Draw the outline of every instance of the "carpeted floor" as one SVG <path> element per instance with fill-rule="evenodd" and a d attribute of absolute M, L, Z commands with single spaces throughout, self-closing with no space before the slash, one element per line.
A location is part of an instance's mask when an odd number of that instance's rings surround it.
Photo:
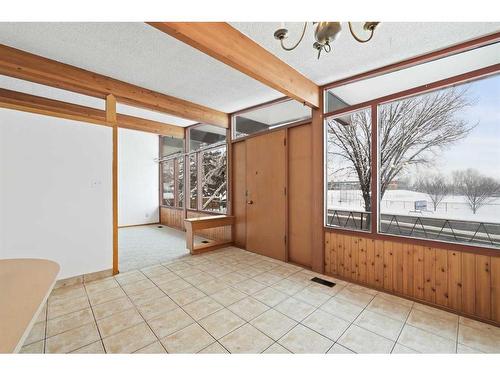
<path fill-rule="evenodd" d="M 124 272 L 137 269 L 164 262 L 181 258 L 188 255 L 189 253 L 185 245 L 185 232 L 157 224 L 119 228 L 119 268 L 120 272 Z"/>

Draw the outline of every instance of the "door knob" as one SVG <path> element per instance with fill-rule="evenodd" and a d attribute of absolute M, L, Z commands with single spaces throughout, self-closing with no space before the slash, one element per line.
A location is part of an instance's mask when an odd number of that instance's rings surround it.
<path fill-rule="evenodd" d="M 253 200 L 249 200 L 248 202 L 247 200 L 247 204 L 251 205 L 252 203 L 253 205 Z"/>

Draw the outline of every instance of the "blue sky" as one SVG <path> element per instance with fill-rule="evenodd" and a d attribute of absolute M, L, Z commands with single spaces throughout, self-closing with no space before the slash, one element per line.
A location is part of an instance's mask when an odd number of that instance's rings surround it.
<path fill-rule="evenodd" d="M 444 174 L 449 175 L 453 170 L 470 168 L 474 168 L 484 174 L 495 178 L 500 181 L 500 74 L 482 79 L 468 84 L 469 89 L 468 91 L 471 96 L 476 99 L 475 105 L 458 116 L 473 123 L 480 122 L 466 138 L 458 142 L 440 155 L 434 166 Z"/>

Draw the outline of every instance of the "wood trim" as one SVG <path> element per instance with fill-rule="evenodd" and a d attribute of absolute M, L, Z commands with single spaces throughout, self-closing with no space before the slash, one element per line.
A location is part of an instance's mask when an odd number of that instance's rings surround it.
<path fill-rule="evenodd" d="M 161 225 L 159 221 L 158 222 L 146 223 L 138 224 L 120 225 L 119 224 L 118 229 L 125 228 L 136 227 L 140 226 L 157 225 Z"/>
<path fill-rule="evenodd" d="M 500 31 L 492 34 L 467 41 L 442 49 L 410 58 L 396 63 L 391 64 L 362 73 L 358 74 L 342 79 L 321 86 L 322 91 L 343 85 L 370 78 L 423 63 L 466 51 L 475 48 L 494 43 L 500 41 Z"/>
<path fill-rule="evenodd" d="M 153 120 L 145 119 L 118 113 L 117 116 L 118 127 L 123 128 L 147 132 L 156 134 L 161 135 L 171 136 L 175 138 L 184 138 L 184 131 L 182 127 L 178 126 L 155 121 Z"/>
<path fill-rule="evenodd" d="M 109 94 L 113 94 L 118 102 L 155 111 L 167 113 L 179 117 L 212 124 L 228 128 L 229 119 L 227 113 L 216 110 L 168 95 L 157 92 L 76 67 L 0 44 L 0 74 L 83 94 L 104 99 Z"/>
<path fill-rule="evenodd" d="M 0 107 L 38 114 L 101 125 L 110 126 L 106 118 L 106 112 L 98 109 L 60 101 L 0 88 Z M 184 135 L 184 131 L 182 127 L 163 123 L 122 114 L 116 114 L 118 127 L 171 136 L 181 139 Z"/>
<path fill-rule="evenodd" d="M 324 164 L 323 160 L 324 154 L 323 150 L 324 146 L 324 128 L 323 105 L 323 93 L 321 90 L 319 100 L 321 106 L 317 109 L 313 109 L 312 118 L 312 166 L 312 208 L 311 217 L 312 235 L 311 258 L 311 267 L 313 271 L 323 273 L 325 268 L 324 259 L 324 248 L 323 233 L 322 229 L 323 225 L 324 205 Z"/>
<path fill-rule="evenodd" d="M 112 267 L 114 276 L 119 273 L 118 258 L 118 131 L 116 111 L 116 98 L 111 94 L 106 97 L 106 120 L 112 127 L 112 201 L 112 206 L 113 212 L 112 216 L 113 226 L 113 263 Z"/>
<path fill-rule="evenodd" d="M 225 22 L 151 22 L 147 24 L 197 49 L 243 73 L 288 96 L 315 108 L 320 107 L 319 87 L 313 82 L 255 42 Z"/>
<path fill-rule="evenodd" d="M 378 113 L 376 105 L 374 105 L 370 108 L 371 112 L 371 148 L 370 152 L 371 158 L 371 179 L 370 183 L 371 195 L 371 214 L 370 218 L 371 230 L 372 233 L 377 233 L 378 219 Z"/>

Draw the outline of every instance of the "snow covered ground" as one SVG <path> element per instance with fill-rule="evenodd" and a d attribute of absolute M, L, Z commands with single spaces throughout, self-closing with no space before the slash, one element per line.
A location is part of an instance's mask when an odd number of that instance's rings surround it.
<path fill-rule="evenodd" d="M 500 223 L 500 198 L 495 198 L 491 200 L 474 214 L 467 203 L 465 197 L 461 196 L 446 196 L 434 212 L 432 202 L 427 194 L 406 190 L 387 190 L 380 204 L 380 210 L 382 214 L 394 214 L 412 216 L 420 216 L 441 219 L 450 219 L 464 221 L 473 221 L 495 223 Z M 327 208 L 345 210 L 364 211 L 364 206 L 362 196 L 360 190 L 328 190 Z M 414 202 L 423 200 L 427 202 L 427 211 L 414 212 Z"/>

